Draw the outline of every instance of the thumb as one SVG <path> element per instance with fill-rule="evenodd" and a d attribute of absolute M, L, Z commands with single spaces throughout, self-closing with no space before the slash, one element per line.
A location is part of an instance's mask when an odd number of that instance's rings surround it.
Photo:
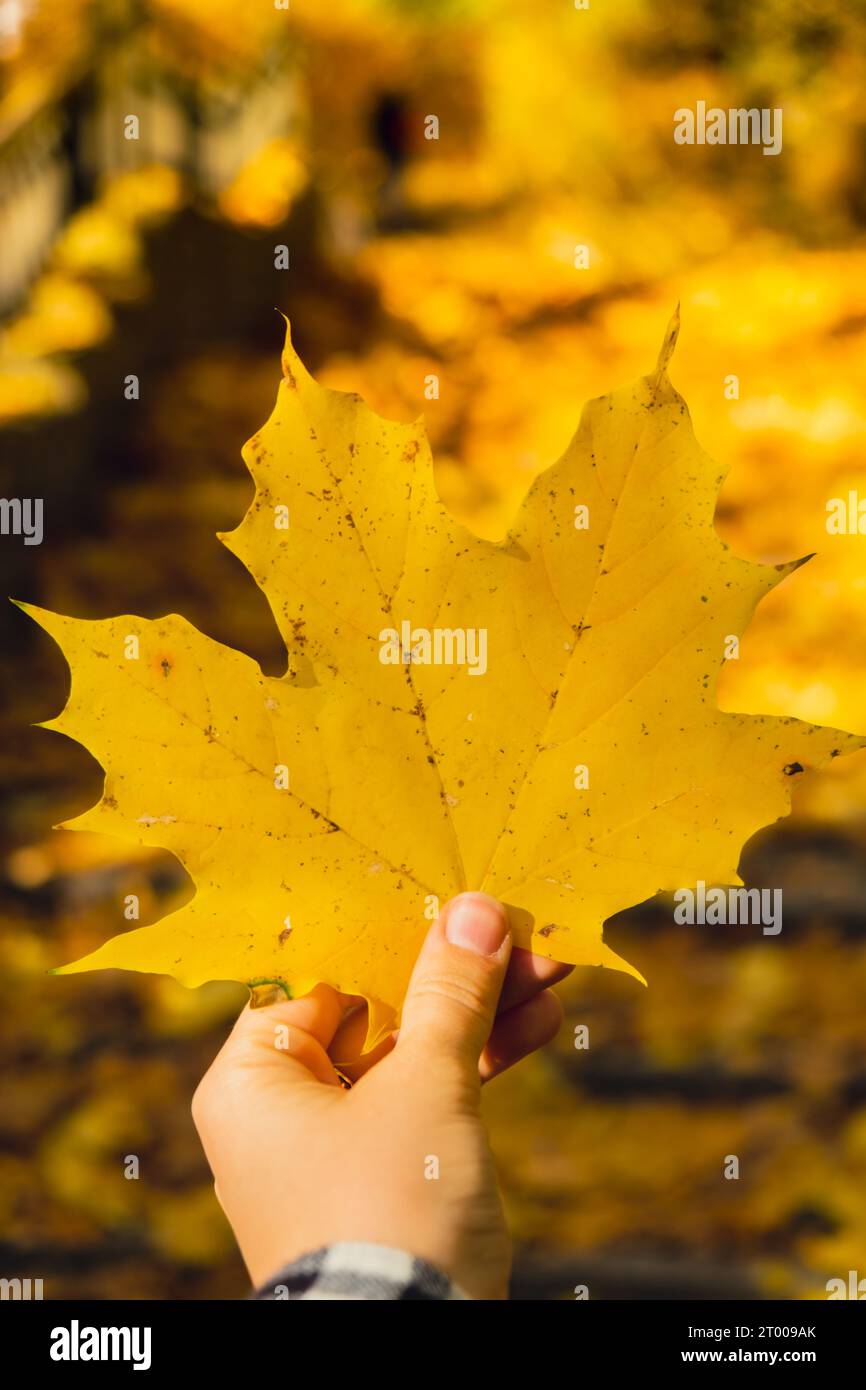
<path fill-rule="evenodd" d="M 491 1030 L 511 951 L 512 942 L 506 910 L 496 899 L 478 891 L 455 896 L 445 907 L 428 934 L 415 967 L 404 1004 L 397 1048 L 402 1052 L 424 1048 L 426 1062 L 448 1056 L 469 1068 L 476 1078 L 479 1056 Z"/>

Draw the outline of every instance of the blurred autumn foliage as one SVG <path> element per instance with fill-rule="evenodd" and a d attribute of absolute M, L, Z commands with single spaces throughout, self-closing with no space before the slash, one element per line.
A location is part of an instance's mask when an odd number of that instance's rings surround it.
<path fill-rule="evenodd" d="M 763 603 L 721 686 L 726 708 L 800 716 L 866 733 L 866 537 L 827 534 L 827 500 L 866 490 L 866 12 L 841 0 L 631 0 L 578 12 L 565 0 L 292 0 L 291 11 L 219 0 L 45 0 L 20 6 L 21 27 L 3 34 L 0 106 L 0 231 L 3 241 L 0 409 L 5 495 L 45 497 L 43 546 L 2 537 L 0 568 L 6 592 L 73 614 L 182 611 L 202 629 L 279 671 L 282 657 L 264 601 L 213 533 L 235 525 L 252 495 L 239 447 L 268 415 L 276 389 L 281 310 L 291 314 L 299 349 L 324 383 L 361 392 L 382 414 L 426 417 L 445 501 L 484 535 L 500 536 L 529 481 L 565 447 L 584 400 L 649 369 L 673 304 L 682 302 L 683 329 L 671 375 L 689 402 L 699 440 L 729 469 L 716 526 L 739 553 L 770 562 L 817 553 Z M 752 928 L 673 927 L 669 903 L 650 903 L 612 923 L 608 938 L 651 982 L 582 971 L 562 988 L 569 1017 L 558 1044 L 488 1090 L 486 1105 L 518 1247 L 516 1294 L 567 1298 L 580 1282 L 595 1296 L 823 1296 L 826 1281 L 866 1261 L 866 1073 L 862 1000 L 866 986 L 866 756 L 860 754 L 800 787 L 794 817 L 753 841 L 743 861 L 746 882 L 784 889 L 785 929 L 773 939 Z M 189 1122 L 188 1101 L 244 992 L 223 984 L 188 993 L 169 980 L 108 974 L 51 981 L 44 973 L 120 929 L 126 895 L 139 894 L 144 922 L 190 891 L 174 862 L 48 827 L 96 799 L 100 771 L 81 749 L 28 725 L 58 712 L 66 684 L 60 656 L 13 611 L 3 617 L 5 852 L 2 875 L 0 1273 L 44 1277 L 47 1296 L 237 1297 L 246 1283 Z M 675 146 L 672 112 L 698 101 L 784 109 L 784 148 Z M 727 1154 L 740 1156 L 740 1181 L 722 1179 Z M 273 268 L 278 244 L 290 248 L 290 270 Z M 128 1154 L 140 1157 L 140 1180 L 123 1177 Z M 123 138 L 128 114 L 139 115 L 139 140 Z M 124 398 L 128 375 L 140 378 L 140 400 Z M 579 1024 L 589 1026 L 589 1050 L 573 1046 Z M 439 139 L 423 138 L 428 115 L 439 117 Z M 589 268 L 575 269 L 575 246 L 588 248 Z"/>

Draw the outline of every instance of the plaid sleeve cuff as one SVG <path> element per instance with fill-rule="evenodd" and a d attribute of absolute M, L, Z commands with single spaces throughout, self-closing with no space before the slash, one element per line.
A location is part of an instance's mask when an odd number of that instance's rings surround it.
<path fill-rule="evenodd" d="M 253 1293 L 252 1298 L 267 1300 L 294 1299 L 329 1300 L 461 1300 L 468 1297 L 443 1274 L 427 1262 L 404 1251 L 368 1243 L 339 1242 L 307 1254 L 288 1265 Z"/>

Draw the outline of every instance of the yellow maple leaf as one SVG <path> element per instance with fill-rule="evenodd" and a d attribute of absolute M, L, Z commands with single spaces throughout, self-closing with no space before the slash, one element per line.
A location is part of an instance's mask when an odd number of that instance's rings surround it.
<path fill-rule="evenodd" d="M 424 427 L 380 419 L 355 395 L 325 390 L 308 375 L 287 338 L 277 407 L 243 452 L 257 488 L 239 529 L 222 538 L 263 588 L 289 653 L 287 675 L 267 678 L 253 660 L 204 636 L 179 616 L 82 621 L 27 608 L 63 648 L 72 672 L 71 694 L 62 714 L 47 725 L 84 743 L 107 770 L 102 801 L 70 824 L 171 850 L 189 871 L 197 893 L 180 911 L 115 938 L 65 971 L 120 967 L 171 974 L 189 986 L 217 978 L 280 983 L 297 995 L 321 980 L 369 1000 L 368 1048 L 395 1025 L 412 962 L 436 904 L 466 887 L 487 890 L 508 904 L 518 943 L 560 960 L 634 971 L 602 942 L 603 921 L 625 907 L 696 880 L 740 884 L 736 865 L 745 839 L 789 810 L 792 774 L 862 745 L 863 739 L 797 721 L 719 712 L 714 691 L 727 640 L 743 631 L 758 600 L 797 565 L 761 566 L 736 557 L 713 530 L 714 503 L 724 474 L 697 445 L 686 407 L 666 374 L 679 328 L 674 316 L 653 374 L 585 406 L 576 436 L 558 463 L 537 478 L 504 542 L 483 541 L 458 524 L 438 500 Z"/>

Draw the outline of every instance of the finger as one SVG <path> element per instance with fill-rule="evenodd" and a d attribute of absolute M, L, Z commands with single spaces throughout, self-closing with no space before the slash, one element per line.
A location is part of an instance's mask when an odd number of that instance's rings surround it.
<path fill-rule="evenodd" d="M 499 1017 L 565 978 L 573 970 L 573 966 L 547 959 L 523 948 L 514 947 L 499 1002 L 497 1013 Z M 367 1054 L 362 1053 L 367 1033 L 367 1008 L 362 1003 L 346 1013 L 328 1050 L 333 1063 L 350 1081 L 355 1082 L 392 1050 L 395 1044 L 395 1038 L 392 1034 Z"/>
<path fill-rule="evenodd" d="M 479 1074 L 482 1082 L 487 1082 L 530 1054 L 546 1045 L 555 1037 L 561 1025 L 564 1010 L 558 997 L 547 990 L 542 990 L 503 1013 L 497 1013 L 490 1037 L 482 1052 L 479 1062 Z M 396 1035 L 390 1035 L 368 1054 L 360 1055 L 360 1046 L 352 1061 L 344 1061 L 334 1053 L 334 1063 L 354 1084 L 395 1047 Z M 366 1022 L 362 1012 L 358 1033 L 362 1043 L 365 1035 Z M 567 974 L 572 967 L 561 967 Z"/>
<path fill-rule="evenodd" d="M 320 1081 L 335 1085 L 339 1082 L 327 1052 L 342 1019 L 346 1005 L 341 995 L 330 986 L 320 983 L 304 997 L 254 1009 L 247 1006 L 239 1016 L 220 1057 L 223 1061 L 236 1065 L 277 1066 L 286 1074 L 286 1061 L 291 1060 Z"/>
<path fill-rule="evenodd" d="M 328 1049 L 351 1003 L 328 984 L 318 984 L 308 993 L 296 999 L 282 1000 L 262 1008 L 247 1007 L 238 1018 L 234 1029 L 254 1038 L 267 1037 L 277 1024 L 309 1035 L 323 1048 Z"/>
<path fill-rule="evenodd" d="M 463 893 L 449 902 L 428 933 L 411 978 L 404 1005 L 397 1050 L 422 1053 L 425 1067 L 450 1059 L 466 1069 L 466 1075 L 476 1076 L 479 1056 L 491 1030 L 510 955 L 511 936 L 504 906 L 485 893 Z"/>
<path fill-rule="evenodd" d="M 541 991 L 559 982 L 570 974 L 574 966 L 552 960 L 516 946 L 513 950 L 500 1000 L 498 1013 L 502 1014 L 529 999 Z"/>
<path fill-rule="evenodd" d="M 549 1043 L 556 1035 L 562 1022 L 563 1010 L 559 998 L 547 989 L 498 1017 L 479 1061 L 479 1070 L 482 1081 L 487 1082 L 533 1052 Z"/>
<path fill-rule="evenodd" d="M 245 1006 L 224 1045 L 199 1084 L 192 1099 L 192 1116 L 212 1167 L 227 1135 L 246 1128 L 251 1110 L 258 1115 L 271 1104 L 283 1105 L 287 1089 L 299 1092 L 312 1088 L 318 1096 L 341 1093 L 339 1080 L 326 1050 L 342 1018 L 344 1003 L 339 993 L 323 983 L 301 998 L 255 1009 Z"/>

